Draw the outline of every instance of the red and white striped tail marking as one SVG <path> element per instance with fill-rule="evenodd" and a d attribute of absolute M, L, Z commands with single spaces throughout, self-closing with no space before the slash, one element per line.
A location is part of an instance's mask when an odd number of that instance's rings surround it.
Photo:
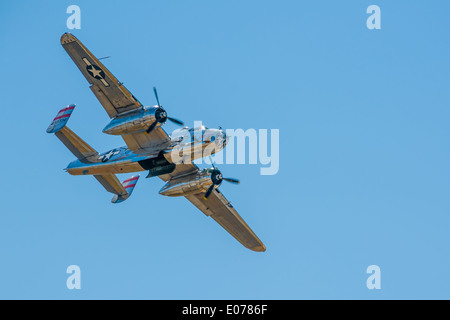
<path fill-rule="evenodd" d="M 128 194 L 124 196 L 115 194 L 111 201 L 113 203 L 120 203 L 124 201 L 130 197 L 135 187 L 140 176 L 136 175 L 131 177 L 127 179 L 122 182 L 122 185 Z"/>
<path fill-rule="evenodd" d="M 60 110 L 47 129 L 47 133 L 55 133 L 63 128 L 66 124 L 75 107 L 74 103 Z"/>
<path fill-rule="evenodd" d="M 138 174 L 137 176 L 133 176 L 130 178 L 126 180 L 124 180 L 122 184 L 124 188 L 128 193 L 130 196 L 140 176 Z"/>

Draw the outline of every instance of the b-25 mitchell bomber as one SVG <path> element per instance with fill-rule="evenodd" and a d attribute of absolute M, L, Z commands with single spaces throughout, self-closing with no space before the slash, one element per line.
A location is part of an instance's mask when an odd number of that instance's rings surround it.
<path fill-rule="evenodd" d="M 75 105 L 70 105 L 60 110 L 48 128 L 47 133 L 54 133 L 77 158 L 67 166 L 66 171 L 73 175 L 93 175 L 107 191 L 114 194 L 111 202 L 120 203 L 129 198 L 139 178 L 139 174 L 132 176 L 121 183 L 115 174 L 148 171 L 147 177 L 158 177 L 166 182 L 158 193 L 167 196 L 183 196 L 207 216 L 211 217 L 243 245 L 251 250 L 261 252 L 266 250 L 265 246 L 237 212 L 231 204 L 218 189 L 224 180 L 233 183 L 240 183 L 237 179 L 225 178 L 213 163 L 211 168 L 199 169 L 192 161 L 204 156 L 206 149 L 211 154 L 222 150 L 226 145 L 229 138 L 222 129 L 194 128 L 185 127 L 176 130 L 169 136 L 161 126 L 168 120 L 180 125 L 185 125 L 180 120 L 169 117 L 160 103 L 156 88 L 154 89 L 157 105 L 144 107 L 75 36 L 66 32 L 61 38 L 61 44 L 89 83 L 91 89 L 111 119 L 102 131 L 107 134 L 121 136 L 127 145 L 100 154 L 65 125 L 74 110 Z"/>

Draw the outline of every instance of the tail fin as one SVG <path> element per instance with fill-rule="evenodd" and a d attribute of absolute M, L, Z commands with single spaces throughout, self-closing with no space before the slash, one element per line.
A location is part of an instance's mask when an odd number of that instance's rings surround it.
<path fill-rule="evenodd" d="M 70 105 L 60 110 L 47 129 L 47 133 L 55 133 L 62 129 L 67 123 L 75 107 L 75 103 Z"/>
<path fill-rule="evenodd" d="M 127 179 L 122 182 L 122 186 L 125 190 L 127 194 L 126 196 L 122 196 L 121 194 L 115 194 L 111 201 L 113 203 L 119 203 L 124 201 L 130 197 L 140 176 L 141 175 L 137 175 L 135 176 L 130 177 L 132 178 Z"/>

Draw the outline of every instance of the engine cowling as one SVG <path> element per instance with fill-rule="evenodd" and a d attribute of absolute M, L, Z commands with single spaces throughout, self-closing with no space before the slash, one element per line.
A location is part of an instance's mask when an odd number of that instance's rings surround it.
<path fill-rule="evenodd" d="M 146 107 L 138 111 L 134 112 L 114 118 L 110 122 L 103 130 L 104 133 L 114 135 L 119 135 L 135 133 L 140 132 L 147 130 L 150 125 L 156 121 L 159 124 L 165 121 L 157 121 L 165 118 L 166 116 L 165 111 L 157 106 L 152 107 Z"/>
<path fill-rule="evenodd" d="M 203 193 L 214 183 L 211 179 L 211 172 L 208 170 L 203 170 L 192 174 L 172 179 L 167 182 L 162 188 L 159 192 L 161 195 L 174 197 L 179 196 L 183 196 L 191 194 L 199 193 Z"/>

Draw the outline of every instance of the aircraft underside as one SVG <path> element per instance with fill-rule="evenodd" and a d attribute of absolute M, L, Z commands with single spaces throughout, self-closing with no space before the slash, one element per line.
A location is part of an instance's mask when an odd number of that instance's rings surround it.
<path fill-rule="evenodd" d="M 161 105 L 155 87 L 154 92 L 158 104 L 154 106 L 143 106 L 81 42 L 73 35 L 66 33 L 61 38 L 61 44 L 90 85 L 90 88 L 111 119 L 104 129 L 103 133 L 119 136 L 124 140 L 126 146 L 113 149 L 103 153 L 98 152 L 66 126 L 68 120 L 76 105 L 70 105 L 60 110 L 47 129 L 47 133 L 53 133 L 77 159 L 69 164 L 65 170 L 72 175 L 89 175 L 94 177 L 106 191 L 113 194 L 112 203 L 121 203 L 130 197 L 140 177 L 139 175 L 134 175 L 121 182 L 115 174 L 147 171 L 147 177 L 158 177 L 165 182 L 159 193 L 164 196 L 175 197 L 183 196 L 207 216 L 213 219 L 242 244 L 253 251 L 266 251 L 265 246 L 237 212 L 231 204 L 218 189 L 224 180 L 238 185 L 239 179 L 225 178 L 216 167 L 201 169 L 191 161 L 222 150 L 227 143 L 227 136 L 222 128 L 211 129 L 201 126 L 194 128 L 183 127 L 168 135 L 161 126 L 168 120 L 184 127 L 183 122 L 168 115 Z"/>

